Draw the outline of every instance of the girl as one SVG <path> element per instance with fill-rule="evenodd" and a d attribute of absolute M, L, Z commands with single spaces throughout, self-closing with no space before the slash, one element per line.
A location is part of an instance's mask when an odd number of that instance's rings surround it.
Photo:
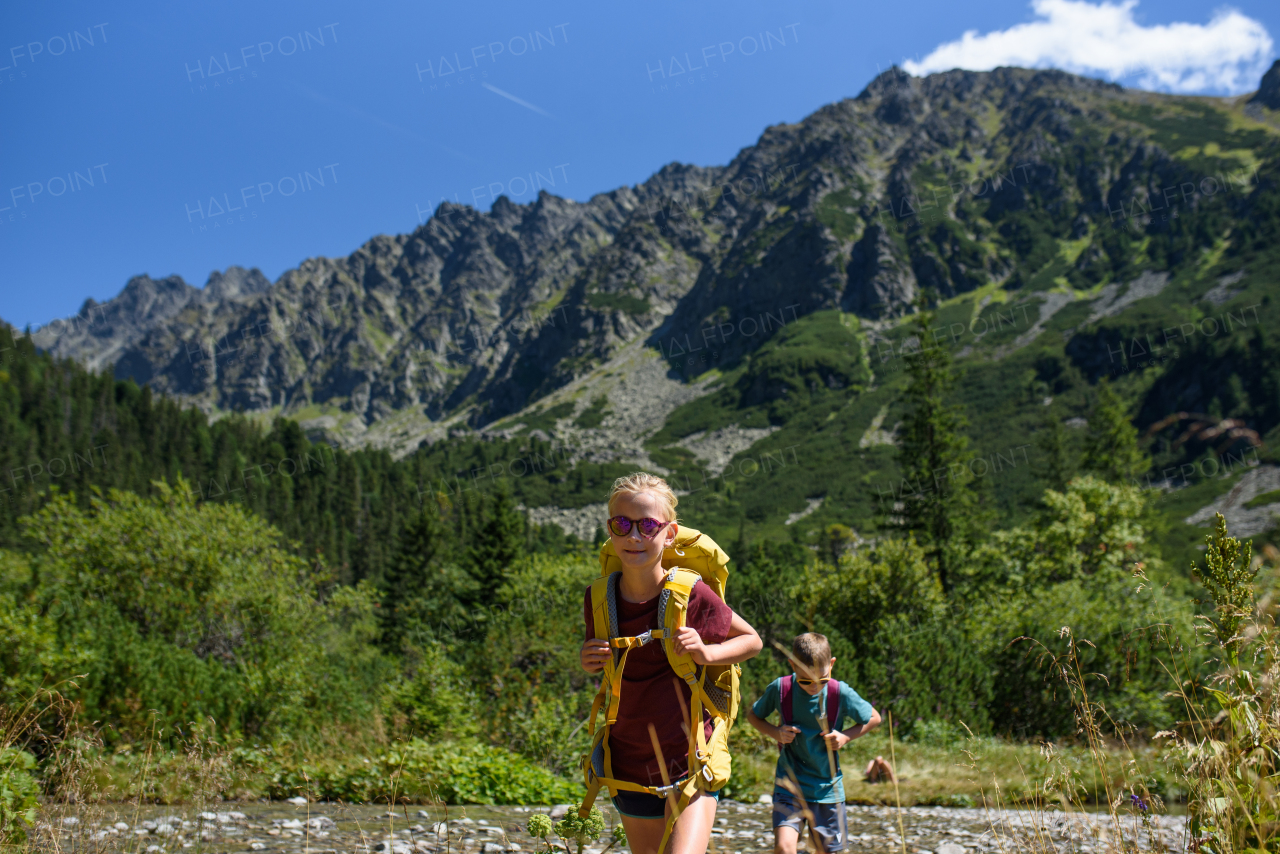
<path fill-rule="evenodd" d="M 654 726 L 671 781 L 681 781 L 687 774 L 688 739 L 683 709 L 690 707 L 690 688 L 673 672 L 660 642 L 631 649 L 622 678 L 621 705 L 610 735 L 611 760 L 614 777 L 648 786 L 661 785 L 662 774 L 648 728 Z M 618 632 L 624 637 L 658 629 L 658 603 L 666 572 L 662 564 L 663 550 L 674 543 L 678 529 L 676 514 L 677 496 L 663 479 L 643 472 L 616 480 L 608 501 L 608 531 L 623 568 L 618 588 Z M 698 665 L 741 663 L 755 656 L 763 647 L 757 632 L 700 580 L 691 591 L 685 625 L 673 639 L 677 653 L 688 653 Z M 657 854 L 670 808 L 667 800 L 649 794 L 621 791 L 612 801 L 620 813 L 632 854 Z M 673 830 L 666 854 L 703 854 L 707 850 L 719 793 L 700 793 L 691 800 Z M 590 673 L 600 672 L 611 653 L 608 641 L 596 639 L 589 589 L 583 604 L 587 638 L 580 652 L 582 666 Z M 711 724 L 708 714 L 703 722 L 710 738 Z"/>

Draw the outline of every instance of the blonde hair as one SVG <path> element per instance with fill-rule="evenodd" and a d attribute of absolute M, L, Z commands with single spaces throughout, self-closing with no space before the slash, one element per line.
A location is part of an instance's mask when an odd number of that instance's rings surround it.
<path fill-rule="evenodd" d="M 637 472 L 630 475 L 618 478 L 614 483 L 608 499 L 609 512 L 612 513 L 614 499 L 620 495 L 647 492 L 654 494 L 664 506 L 669 517 L 666 521 L 678 521 L 676 508 L 678 501 L 676 494 L 663 478 L 643 472 Z"/>

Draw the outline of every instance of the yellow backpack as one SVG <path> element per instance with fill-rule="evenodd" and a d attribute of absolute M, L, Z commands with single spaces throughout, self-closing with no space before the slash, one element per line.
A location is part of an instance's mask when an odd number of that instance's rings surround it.
<path fill-rule="evenodd" d="M 585 819 L 601 787 L 607 787 L 612 797 L 620 790 L 643 792 L 664 798 L 678 791 L 678 803 L 668 822 L 659 851 L 664 850 L 676 819 L 697 791 L 717 791 L 727 783 L 732 769 L 727 737 L 737 715 L 740 698 L 739 682 L 741 671 L 739 665 L 696 665 L 688 654 L 676 655 L 672 644 L 676 629 L 684 627 L 691 590 L 699 578 L 724 599 L 729 557 L 709 536 L 682 526 L 673 545 L 664 551 L 663 566 L 669 569 L 659 600 L 659 629 L 637 637 L 618 637 L 616 600 L 622 565 L 609 540 L 600 550 L 601 576 L 590 585 L 595 638 L 609 640 L 614 654 L 604 667 L 599 691 L 593 703 L 589 724 L 592 746 L 581 762 L 588 789 L 579 814 Z M 608 734 L 618 715 L 623 672 L 630 650 L 653 641 L 661 641 L 673 671 L 691 687 L 688 762 L 689 775 L 683 785 L 647 786 L 613 778 Z M 713 733 L 708 741 L 702 721 L 704 708 L 712 715 Z M 596 730 L 596 715 L 604 708 L 606 717 L 600 729 Z"/>

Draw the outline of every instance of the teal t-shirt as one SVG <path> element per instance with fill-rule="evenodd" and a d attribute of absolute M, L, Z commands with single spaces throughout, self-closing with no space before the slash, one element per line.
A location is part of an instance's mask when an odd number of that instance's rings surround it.
<path fill-rule="evenodd" d="M 844 801 L 843 781 L 839 761 L 841 751 L 835 751 L 837 773 L 833 780 L 818 716 L 825 716 L 823 705 L 827 692 L 826 688 L 817 695 L 811 695 L 796 683 L 791 690 L 792 713 L 790 723 L 801 731 L 792 742 L 781 749 L 775 778 L 786 779 L 789 771 L 794 775 L 807 802 L 812 803 L 839 803 Z M 847 728 L 846 718 L 860 725 L 869 722 L 874 712 L 871 705 L 846 684 L 839 683 L 840 708 L 835 729 Z M 771 683 L 752 707 L 753 713 L 762 719 L 779 710 L 782 678 Z M 775 784 L 775 793 L 786 793 L 785 789 Z"/>

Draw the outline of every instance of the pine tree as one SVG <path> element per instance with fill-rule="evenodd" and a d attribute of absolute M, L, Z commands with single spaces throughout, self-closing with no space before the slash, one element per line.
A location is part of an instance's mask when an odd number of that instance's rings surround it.
<path fill-rule="evenodd" d="M 1089 418 L 1089 434 L 1084 451 L 1084 465 L 1091 471 L 1111 483 L 1125 483 L 1148 470 L 1151 464 L 1149 458 L 1138 446 L 1138 430 L 1131 424 L 1122 401 L 1104 378 L 1097 386 L 1097 400 Z"/>
<path fill-rule="evenodd" d="M 400 652 L 412 623 L 423 616 L 422 600 L 441 591 L 431 589 L 440 586 L 433 576 L 442 572 L 442 564 L 448 550 L 448 533 L 442 520 L 438 500 L 428 495 L 419 513 L 410 519 L 401 534 L 396 552 L 385 572 L 381 586 L 381 600 L 378 617 L 381 631 L 380 637 L 383 647 L 393 652 Z"/>
<path fill-rule="evenodd" d="M 475 597 L 481 605 L 492 601 L 495 593 L 505 580 L 513 564 L 524 554 L 526 518 L 517 508 L 508 488 L 503 484 L 489 501 L 484 501 L 483 514 L 473 531 L 468 551 L 471 574 L 477 586 Z"/>
<path fill-rule="evenodd" d="M 935 314 L 926 310 L 922 300 L 912 325 L 919 347 L 905 357 L 909 382 L 902 399 L 907 411 L 903 423 L 902 439 L 897 456 L 904 480 L 899 491 L 904 526 L 916 533 L 935 567 L 944 590 L 950 590 L 950 555 L 966 514 L 975 504 L 970 486 L 974 477 L 961 458 L 969 442 L 962 432 L 967 423 L 959 407 L 947 404 L 945 399 L 955 385 L 950 355 L 932 336 Z"/>
<path fill-rule="evenodd" d="M 1036 438 L 1039 458 L 1037 474 L 1042 478 L 1050 489 L 1062 492 L 1079 468 L 1079 460 L 1074 448 L 1072 439 L 1057 412 L 1047 408 L 1044 422 Z"/>

